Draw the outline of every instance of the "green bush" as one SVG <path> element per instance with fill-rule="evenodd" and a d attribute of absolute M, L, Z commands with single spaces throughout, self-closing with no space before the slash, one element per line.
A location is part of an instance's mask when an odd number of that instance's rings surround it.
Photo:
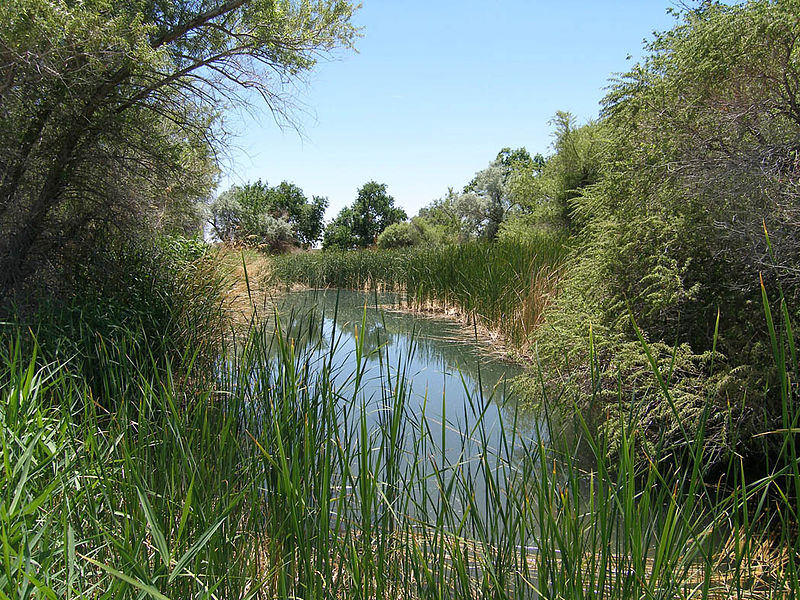
<path fill-rule="evenodd" d="M 443 243 L 443 235 L 440 229 L 433 225 L 426 219 L 422 217 L 414 217 L 410 221 L 391 225 L 377 238 L 377 247 L 381 249 L 389 249 L 404 248 L 421 245 L 434 245 Z"/>
<path fill-rule="evenodd" d="M 381 249 L 390 249 L 403 248 L 418 245 L 422 240 L 419 230 L 410 222 L 404 222 L 390 225 L 377 237 L 377 247 Z"/>

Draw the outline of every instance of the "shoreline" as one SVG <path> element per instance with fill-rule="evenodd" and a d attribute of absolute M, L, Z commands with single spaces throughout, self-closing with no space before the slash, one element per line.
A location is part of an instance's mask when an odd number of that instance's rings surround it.
<path fill-rule="evenodd" d="M 423 306 L 415 306 L 406 302 L 403 291 L 390 291 L 378 288 L 369 289 L 339 288 L 329 287 L 325 288 L 313 287 L 296 283 L 289 286 L 285 285 L 268 288 L 278 296 L 288 293 L 317 291 L 326 292 L 338 290 L 365 293 L 398 294 L 398 304 L 379 303 L 378 307 L 385 312 L 407 314 L 423 319 L 439 319 L 458 325 L 463 340 L 482 346 L 489 356 L 528 369 L 531 363 L 530 357 L 520 348 L 512 346 L 500 332 L 481 323 L 470 314 L 457 307 L 427 300 Z"/>

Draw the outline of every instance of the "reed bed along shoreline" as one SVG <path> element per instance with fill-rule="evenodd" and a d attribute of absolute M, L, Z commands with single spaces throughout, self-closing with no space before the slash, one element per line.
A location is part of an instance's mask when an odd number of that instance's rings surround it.
<path fill-rule="evenodd" d="M 508 239 L 493 243 L 474 243 L 393 250 L 334 251 L 303 253 L 273 258 L 272 281 L 287 286 L 299 284 L 314 288 L 346 289 L 401 293 L 411 310 L 435 310 L 471 321 L 496 335 L 512 346 L 524 345 L 541 322 L 544 310 L 555 295 L 562 262 L 567 254 L 566 240 L 555 236 L 544 236 L 529 240 Z"/>
<path fill-rule="evenodd" d="M 555 436 L 559 425 L 547 407 L 570 401 L 563 397 L 548 399 L 537 426 L 550 435 L 517 435 L 515 416 L 505 418 L 499 432 L 488 432 L 482 417 L 493 397 L 473 397 L 470 428 L 457 448 L 438 448 L 433 428 L 446 426 L 408 409 L 409 383 L 403 364 L 383 366 L 379 397 L 363 394 L 364 363 L 369 352 L 356 333 L 356 366 L 349 372 L 336 371 L 317 344 L 333 349 L 341 340 L 321 338 L 314 317 L 300 315 L 277 328 L 254 322 L 246 334 L 229 337 L 212 386 L 204 391 L 182 385 L 169 368 L 144 370 L 129 361 L 125 344 L 107 345 L 102 381 L 89 386 L 68 364 L 25 354 L 18 339 L 0 347 L 3 483 L 0 494 L 0 588 L 7 597 L 202 598 L 751 598 L 790 597 L 800 586 L 798 571 L 798 467 L 794 436 L 800 414 L 789 392 L 798 369 L 793 354 L 776 355 L 786 383 L 786 427 L 771 434 L 784 438 L 783 454 L 767 476 L 749 481 L 744 464 L 731 458 L 729 485 L 710 485 L 702 479 L 703 436 L 685 440 L 678 469 L 658 463 L 657 457 L 676 449 L 655 447 L 654 460 L 641 467 L 637 423 L 619 423 L 623 434 L 611 460 L 610 440 L 576 415 L 576 436 Z M 654 374 L 652 393 L 669 402 L 669 388 Z M 590 463 L 578 461 L 577 444 L 589 450 Z M 367 424 L 367 410 L 379 415 L 375 425 Z M 446 411 L 445 398 L 430 398 Z"/>

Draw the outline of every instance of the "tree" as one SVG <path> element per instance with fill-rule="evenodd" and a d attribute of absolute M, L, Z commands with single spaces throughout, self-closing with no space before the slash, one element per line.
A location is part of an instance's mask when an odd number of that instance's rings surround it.
<path fill-rule="evenodd" d="M 347 207 L 340 211 L 336 218 L 325 228 L 323 240 L 323 249 L 338 249 L 345 250 L 354 248 L 358 246 L 358 241 L 353 232 L 353 213 L 351 208 Z"/>
<path fill-rule="evenodd" d="M 375 244 L 379 235 L 390 225 L 407 220 L 407 215 L 403 209 L 394 206 L 394 198 L 388 194 L 386 184 L 380 184 L 371 180 L 358 190 L 357 197 L 352 206 L 342 210 L 337 217 L 328 227 L 332 232 L 326 231 L 323 247 L 337 247 L 345 249 L 356 247 L 364 248 Z"/>
<path fill-rule="evenodd" d="M 284 122 L 290 117 L 290 84 L 314 65 L 320 55 L 352 44 L 357 32 L 349 22 L 354 8 L 345 0 L 186 0 L 127 2 L 54 2 L 47 0 L 6 0 L 0 4 L 0 283 L 0 298 L 24 282 L 38 267 L 67 256 L 66 247 L 82 248 L 111 231 L 138 231 L 169 203 L 190 202 L 208 195 L 213 187 L 218 146 L 224 141 L 217 107 L 246 104 L 253 92 Z"/>
<path fill-rule="evenodd" d="M 259 180 L 240 186 L 234 186 L 221 194 L 210 206 L 210 223 L 218 239 L 225 242 L 256 246 L 267 245 L 277 250 L 287 243 L 309 246 L 316 242 L 321 234 L 323 217 L 327 199 L 316 196 L 309 202 L 302 190 L 295 185 L 284 181 L 277 186 L 271 187 Z"/>
<path fill-rule="evenodd" d="M 300 188 L 293 184 L 284 181 L 277 186 L 270 188 L 268 201 L 269 211 L 273 216 L 285 218 L 292 226 L 299 243 L 305 246 L 310 246 L 317 242 L 322 234 L 324 212 L 328 204 L 327 198 L 314 196 L 310 203 Z"/>
<path fill-rule="evenodd" d="M 484 169 L 478 172 L 466 186 L 460 195 L 450 190 L 447 197 L 435 202 L 421 211 L 419 216 L 425 216 L 434 224 L 444 226 L 446 230 L 456 230 L 460 238 L 482 237 L 489 240 L 494 240 L 507 212 L 516 206 L 510 191 L 509 183 L 513 172 L 517 169 L 540 164 L 541 157 L 537 155 L 537 160 L 532 159 L 525 148 L 515 149 L 503 148 L 492 162 Z"/>
<path fill-rule="evenodd" d="M 386 184 L 379 184 L 374 181 L 370 181 L 360 188 L 352 208 L 352 231 L 358 241 L 359 246 L 364 247 L 374 245 L 379 234 L 392 224 L 407 220 L 407 215 L 403 209 L 394 206 L 394 198 L 388 194 Z"/>
<path fill-rule="evenodd" d="M 574 214 L 576 206 L 575 199 L 583 195 L 583 190 L 601 180 L 603 167 L 609 160 L 607 153 L 607 144 L 604 140 L 604 124 L 592 122 L 578 127 L 573 114 L 559 110 L 550 122 L 554 129 L 553 153 L 546 161 L 539 153 L 529 161 L 517 161 L 511 167 L 511 173 L 507 182 L 507 192 L 522 214 L 518 215 L 523 221 L 535 223 L 539 228 L 554 229 L 565 229 L 576 233 L 579 225 L 575 220 L 576 216 L 580 220 L 586 217 Z"/>

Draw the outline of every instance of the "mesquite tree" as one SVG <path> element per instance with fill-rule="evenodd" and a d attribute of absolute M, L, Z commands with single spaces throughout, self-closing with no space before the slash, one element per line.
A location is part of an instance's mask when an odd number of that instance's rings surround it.
<path fill-rule="evenodd" d="M 19 286 L 38 268 L 87 245 L 113 228 L 123 230 L 159 218 L 171 207 L 208 194 L 214 181 L 216 156 L 224 133 L 219 116 L 230 105 L 265 103 L 278 120 L 287 121 L 291 114 L 291 85 L 322 56 L 352 45 L 358 31 L 349 23 L 354 8 L 345 0 L 144 0 L 140 2 L 41 0 L 6 0 L 0 4 L 0 299 Z"/>

